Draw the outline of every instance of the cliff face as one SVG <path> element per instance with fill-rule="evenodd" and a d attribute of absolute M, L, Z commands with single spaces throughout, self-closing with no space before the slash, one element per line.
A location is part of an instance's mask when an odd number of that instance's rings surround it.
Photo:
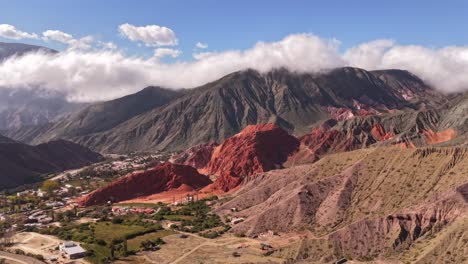
<path fill-rule="evenodd" d="M 207 144 L 202 144 L 192 147 L 185 151 L 171 158 L 170 162 L 180 164 L 191 166 L 197 169 L 203 168 L 208 164 L 210 160 L 214 150 L 218 145 L 215 141 Z"/>
<path fill-rule="evenodd" d="M 220 176 L 215 183 L 213 188 L 227 191 L 235 187 L 241 182 L 243 178 L 271 170 L 280 168 L 290 154 L 297 150 L 299 142 L 296 138 L 290 135 L 284 130 L 273 124 L 267 124 L 263 125 L 254 125 L 248 126 L 238 134 L 224 141 L 220 146 L 216 147 L 210 160 L 205 169 L 208 173 Z"/>
<path fill-rule="evenodd" d="M 144 172 L 139 172 L 120 178 L 106 186 L 95 191 L 81 198 L 78 202 L 81 206 L 88 206 L 106 203 L 108 201 L 116 202 L 150 195 L 172 190 L 183 187 L 185 191 L 199 189 L 211 183 L 208 177 L 198 173 L 197 170 L 189 166 L 168 163 L 164 163 Z"/>
<path fill-rule="evenodd" d="M 306 134 L 300 138 L 301 145 L 299 151 L 289 159 L 286 165 L 289 166 L 313 162 L 327 154 L 354 150 L 373 146 L 392 145 L 396 145 L 407 148 L 435 145 L 449 142 L 464 132 L 442 125 L 447 115 L 445 111 L 432 110 L 415 110 L 399 111 L 391 113 L 361 116 L 354 116 L 345 120 L 330 119 L 313 128 L 311 132 Z"/>

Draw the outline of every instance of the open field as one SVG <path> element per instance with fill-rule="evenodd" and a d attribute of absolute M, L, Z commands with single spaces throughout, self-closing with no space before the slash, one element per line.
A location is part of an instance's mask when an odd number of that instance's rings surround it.
<path fill-rule="evenodd" d="M 129 240 L 128 241 L 128 249 L 131 250 L 138 251 L 140 248 L 141 242 L 147 240 L 154 240 L 158 238 L 163 238 L 167 236 L 177 234 L 177 232 L 170 230 L 162 230 L 158 231 L 138 236 Z"/>
<path fill-rule="evenodd" d="M 111 240 L 124 237 L 128 235 L 140 232 L 147 230 L 145 227 L 133 225 L 125 225 L 108 223 L 108 222 L 104 223 L 100 222 L 95 224 L 94 227 L 95 232 L 94 233 L 96 239 L 101 239 L 105 241 L 113 241 Z"/>
<path fill-rule="evenodd" d="M 64 241 L 53 236 L 45 235 L 32 232 L 23 232 L 21 233 L 17 233 L 13 238 L 15 244 L 10 248 L 14 250 L 17 249 L 24 251 L 25 253 L 29 253 L 38 255 L 42 255 L 46 260 L 52 256 L 57 257 L 59 261 L 62 261 L 62 263 L 69 260 L 64 258 L 59 250 L 55 249 Z M 81 260 L 76 260 L 76 263 L 81 263 L 85 264 L 90 263 L 83 259 L 79 259 Z"/>
<path fill-rule="evenodd" d="M 265 251 L 260 250 L 260 244 L 265 241 L 247 238 L 241 238 L 230 235 L 225 235 L 221 237 L 213 239 L 208 239 L 192 234 L 187 234 L 188 238 L 181 238 L 180 235 L 171 235 L 164 238 L 165 243 L 159 251 L 149 252 L 142 252 L 135 256 L 132 256 L 120 261 L 116 262 L 120 264 L 127 263 L 141 263 L 145 264 L 154 263 L 158 263 L 162 264 L 169 263 L 184 263 L 188 264 L 203 263 L 284 263 L 284 259 L 268 256 L 264 256 Z M 236 256 L 232 255 L 235 251 L 239 254 Z"/>

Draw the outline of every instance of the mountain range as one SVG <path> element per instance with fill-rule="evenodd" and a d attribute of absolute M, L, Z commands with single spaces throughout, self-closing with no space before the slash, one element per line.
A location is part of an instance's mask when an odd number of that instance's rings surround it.
<path fill-rule="evenodd" d="M 304 135 L 321 121 L 331 118 L 342 120 L 355 116 L 384 115 L 401 111 L 418 111 L 439 106 L 447 102 L 449 97 L 435 91 L 416 76 L 406 71 L 394 70 L 371 72 L 356 68 L 341 68 L 321 73 L 296 73 L 281 69 L 265 73 L 249 70 L 232 73 L 218 80 L 190 90 L 172 90 L 161 88 L 147 88 L 138 93 L 108 102 L 91 105 L 69 117 L 48 124 L 9 130 L 4 134 L 16 140 L 37 144 L 60 138 L 78 143 L 100 152 L 114 153 L 134 151 L 153 151 L 157 150 L 172 151 L 212 141 L 219 142 L 237 133 L 249 124 L 274 123 L 295 135 Z"/>

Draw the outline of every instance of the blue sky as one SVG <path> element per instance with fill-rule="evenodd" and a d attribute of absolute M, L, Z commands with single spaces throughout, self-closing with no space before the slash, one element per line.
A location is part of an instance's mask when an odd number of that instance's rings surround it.
<path fill-rule="evenodd" d="M 234 49 L 247 49 L 259 41 L 276 41 L 292 33 L 312 33 L 326 39 L 335 38 L 342 42 L 340 49 L 345 49 L 366 41 L 385 38 L 392 39 L 403 45 L 415 44 L 430 47 L 438 47 L 450 45 L 465 45 L 468 41 L 466 30 L 468 23 L 468 1 L 457 0 L 451 1 L 319 1 L 245 1 L 241 0 L 233 1 L 177 1 L 102 1 L 84 0 L 76 1 L 52 0 L 46 1 L 0 0 L 0 24 L 10 24 L 23 31 L 40 33 L 49 29 L 55 29 L 71 34 L 77 38 L 90 35 L 103 41 L 112 41 L 129 54 L 148 55 L 153 53 L 153 48 L 138 45 L 120 36 L 117 29 L 119 25 L 126 23 L 141 26 L 153 24 L 168 27 L 175 32 L 179 44 L 177 48 L 183 52 L 179 59 L 190 59 L 195 45 L 199 41 L 209 44 L 208 50 L 219 51 Z M 58 43 L 24 39 L 19 42 L 45 45 L 58 49 L 66 47 Z M 1 37 L 1 41 L 13 41 Z"/>

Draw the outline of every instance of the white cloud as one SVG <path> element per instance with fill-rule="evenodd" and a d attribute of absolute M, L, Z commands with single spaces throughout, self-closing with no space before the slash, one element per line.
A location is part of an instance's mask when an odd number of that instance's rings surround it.
<path fill-rule="evenodd" d="M 194 53 L 192 54 L 193 58 L 197 60 L 201 60 L 202 59 L 210 56 L 217 53 L 212 52 L 197 52 L 199 53 Z"/>
<path fill-rule="evenodd" d="M 106 42 L 98 41 L 96 42 L 92 36 L 86 36 L 79 39 L 75 39 L 72 35 L 58 30 L 48 30 L 42 33 L 43 36 L 42 39 L 46 41 L 50 40 L 59 42 L 68 45 L 68 50 L 89 50 L 93 48 L 93 44 L 96 44 L 102 48 L 107 49 L 115 49 L 116 47 L 114 43 L 110 42 Z"/>
<path fill-rule="evenodd" d="M 348 65 L 359 67 L 369 70 L 384 69 L 394 68 L 407 70 L 418 76 L 428 83 L 432 85 L 437 89 L 447 92 L 455 92 L 468 90 L 468 46 L 456 47 L 446 47 L 438 49 L 433 49 L 414 45 L 400 46 L 389 40 L 377 40 L 371 42 L 362 44 L 345 52 L 344 57 Z"/>
<path fill-rule="evenodd" d="M 100 47 L 104 48 L 105 49 L 113 50 L 117 49 L 117 45 L 115 43 L 111 42 L 105 42 L 99 41 L 98 43 Z"/>
<path fill-rule="evenodd" d="M 18 40 L 21 39 L 36 39 L 38 38 L 37 34 L 24 32 L 18 29 L 12 25 L 6 24 L 0 24 L 0 37 Z"/>
<path fill-rule="evenodd" d="M 68 50 L 89 50 L 93 48 L 92 44 L 95 42 L 94 38 L 91 36 L 86 36 L 79 39 L 73 39 L 69 44 Z"/>
<path fill-rule="evenodd" d="M 367 69 L 375 68 L 379 68 L 384 53 L 390 48 L 395 45 L 394 41 L 386 39 L 380 39 L 359 45 L 355 47 L 351 48 L 344 53 L 343 57 L 348 62 L 350 66 L 355 66 Z"/>
<path fill-rule="evenodd" d="M 46 41 L 51 40 L 59 42 L 66 44 L 69 44 L 74 41 L 74 39 L 72 35 L 58 30 L 47 30 L 42 33 L 43 37 L 43 41 L 44 39 Z"/>
<path fill-rule="evenodd" d="M 196 60 L 187 62 L 179 61 L 172 63 L 165 63 L 153 57 L 148 59 L 126 55 L 120 50 L 70 49 L 57 54 L 31 53 L 21 57 L 9 58 L 0 65 L 0 87 L 25 88 L 39 87 L 43 89 L 65 93 L 71 101 L 87 101 L 108 100 L 135 92 L 149 85 L 157 85 L 170 88 L 186 88 L 195 87 L 217 79 L 232 72 L 248 68 L 252 68 L 264 72 L 280 67 L 285 67 L 292 71 L 305 72 L 316 72 L 332 68 L 351 65 L 370 69 L 400 68 L 411 71 L 438 89 L 445 91 L 457 91 L 468 90 L 468 47 L 447 47 L 439 49 L 431 49 L 419 46 L 400 46 L 388 40 L 379 40 L 359 45 L 341 53 L 339 49 L 339 42 L 335 40 L 325 40 L 310 34 L 294 34 L 276 42 L 260 42 L 246 50 L 234 50 L 193 54 Z M 159 55 L 174 56 L 178 51 L 160 51 Z"/>
<path fill-rule="evenodd" d="M 168 56 L 175 58 L 179 56 L 182 52 L 179 50 L 167 48 L 157 48 L 159 49 L 155 49 L 154 53 L 154 57 L 158 59 Z"/>
<path fill-rule="evenodd" d="M 460 47 L 446 47 L 439 49 L 432 49 L 424 47 L 411 45 L 409 46 L 395 46 L 385 53 L 382 57 L 381 65 L 377 67 L 381 69 L 388 68 L 396 68 L 405 69 L 415 74 L 438 89 L 448 92 L 468 91 L 468 46 Z"/>
<path fill-rule="evenodd" d="M 196 47 L 200 49 L 204 49 L 208 48 L 208 44 L 207 43 L 197 42 L 196 45 Z"/>
<path fill-rule="evenodd" d="M 148 46 L 172 46 L 177 45 L 177 39 L 175 33 L 170 29 L 166 27 L 155 25 L 140 26 L 136 26 L 126 23 L 119 26 L 119 32 L 124 36 L 130 40 L 136 42 L 141 42 Z"/>

